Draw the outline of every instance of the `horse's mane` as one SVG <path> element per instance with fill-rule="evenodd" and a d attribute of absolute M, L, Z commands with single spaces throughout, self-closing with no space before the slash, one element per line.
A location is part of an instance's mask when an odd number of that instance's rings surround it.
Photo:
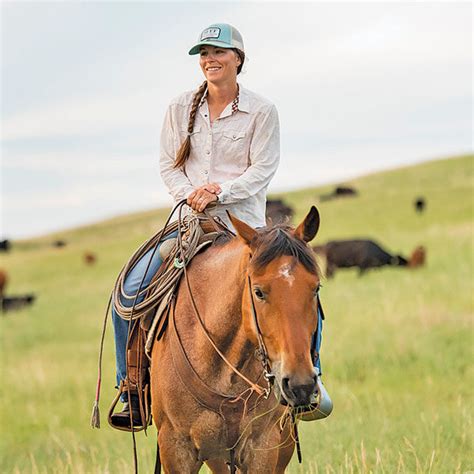
<path fill-rule="evenodd" d="M 257 235 L 252 242 L 252 246 L 255 250 L 252 260 L 253 265 L 258 269 L 261 269 L 277 258 L 283 256 L 292 256 L 300 263 L 311 273 L 321 277 L 321 273 L 313 252 L 304 242 L 293 235 L 294 229 L 287 225 L 279 224 L 272 227 L 264 227 L 257 230 Z M 211 246 L 215 247 L 224 246 L 235 238 L 226 233 L 220 233 Z"/>
<path fill-rule="evenodd" d="M 311 273 L 320 276 L 320 271 L 313 252 L 306 244 L 306 243 L 293 235 L 293 229 L 289 226 L 281 224 L 273 227 L 267 227 L 259 230 L 254 242 L 251 243 L 255 248 L 255 252 L 252 259 L 252 263 L 257 269 L 261 269 L 277 258 L 283 256 L 292 256 L 300 263 Z"/>

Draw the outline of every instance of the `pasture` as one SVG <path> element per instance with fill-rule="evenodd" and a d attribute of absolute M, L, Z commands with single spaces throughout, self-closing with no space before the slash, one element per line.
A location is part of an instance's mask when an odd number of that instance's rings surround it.
<path fill-rule="evenodd" d="M 332 185 L 278 195 L 295 208 L 295 224 L 301 220 L 313 203 L 319 207 L 322 221 L 319 235 L 312 244 L 323 243 L 329 239 L 371 237 L 395 254 L 409 255 L 418 244 L 427 248 L 427 266 L 415 269 L 385 267 L 360 277 L 355 269 L 337 271 L 334 280 L 324 280 L 321 296 L 326 315 L 322 353 L 324 380 L 334 402 L 334 412 L 327 420 L 299 424 L 304 463 L 299 466 L 294 456 L 289 473 L 459 473 L 474 471 L 473 440 L 473 258 L 473 156 L 467 156 L 430 162 L 358 178 L 346 183 L 358 189 L 359 196 L 318 203 L 317 196 L 330 191 Z M 0 268 L 7 269 L 10 280 L 6 293 L 36 292 L 38 299 L 31 308 L 1 316 L 1 440 L 0 473 L 124 473 L 133 471 L 131 435 L 112 430 L 106 423 L 107 408 L 114 394 L 114 358 L 112 332 L 109 324 L 105 350 L 101 401 L 102 429 L 92 431 L 89 422 L 96 384 L 98 347 L 104 311 L 115 276 L 132 251 L 162 225 L 168 210 L 157 210 L 122 217 L 36 239 L 13 242 L 12 251 L 1 255 Z M 140 472 L 152 472 L 155 453 L 155 432 L 150 428 L 148 437 L 138 433 Z M 425 212 L 417 215 L 412 202 L 420 194 L 428 201 Z M 82 256 L 87 249 L 99 256 L 95 266 L 85 266 Z M 54 239 L 65 239 L 69 244 L 61 249 L 50 246 Z"/>

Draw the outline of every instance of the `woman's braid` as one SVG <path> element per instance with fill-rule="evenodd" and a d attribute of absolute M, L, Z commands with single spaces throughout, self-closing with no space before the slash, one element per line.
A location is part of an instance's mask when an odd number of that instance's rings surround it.
<path fill-rule="evenodd" d="M 189 157 L 191 148 L 191 142 L 190 138 L 193 131 L 195 120 L 196 115 L 199 105 L 207 87 L 207 81 L 204 81 L 202 85 L 199 88 L 194 96 L 192 106 L 189 117 L 188 126 L 187 130 L 188 134 L 186 138 L 178 150 L 174 167 L 177 168 L 183 167 Z"/>

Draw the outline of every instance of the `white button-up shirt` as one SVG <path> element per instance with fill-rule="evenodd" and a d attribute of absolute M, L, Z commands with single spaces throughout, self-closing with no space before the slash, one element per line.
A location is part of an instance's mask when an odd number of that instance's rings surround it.
<path fill-rule="evenodd" d="M 168 108 L 161 133 L 160 162 L 161 175 L 170 193 L 176 202 L 188 197 L 194 189 L 210 182 L 219 184 L 222 188 L 216 207 L 209 210 L 210 214 L 219 217 L 230 226 L 226 210 L 253 227 L 265 226 L 266 192 L 269 184 L 278 167 L 280 151 L 279 122 L 276 107 L 265 99 L 239 85 L 239 100 L 237 113 L 232 114 L 232 103 L 228 104 L 219 117 L 211 124 L 207 101 L 204 99 L 196 114 L 193 132 L 191 136 L 191 153 L 183 169 L 174 168 L 177 151 L 186 138 L 189 116 L 195 91 L 186 92 L 174 100 Z"/>

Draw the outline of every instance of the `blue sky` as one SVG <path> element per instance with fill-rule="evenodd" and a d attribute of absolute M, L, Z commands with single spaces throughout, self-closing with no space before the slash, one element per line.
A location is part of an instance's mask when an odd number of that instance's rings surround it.
<path fill-rule="evenodd" d="M 367 172 L 472 150 L 472 5 L 468 2 L 291 2 L 192 3 L 130 2 L 3 2 L 1 6 L 2 214 L 2 237 L 26 237 L 97 220 L 105 217 L 171 203 L 158 171 L 158 137 L 166 106 L 173 97 L 200 84 L 203 79 L 196 58 L 186 55 L 202 29 L 214 22 L 230 22 L 243 34 L 249 60 L 241 84 L 269 98 L 277 105 L 281 120 L 282 161 L 270 189 L 276 191 L 343 180 Z"/>

